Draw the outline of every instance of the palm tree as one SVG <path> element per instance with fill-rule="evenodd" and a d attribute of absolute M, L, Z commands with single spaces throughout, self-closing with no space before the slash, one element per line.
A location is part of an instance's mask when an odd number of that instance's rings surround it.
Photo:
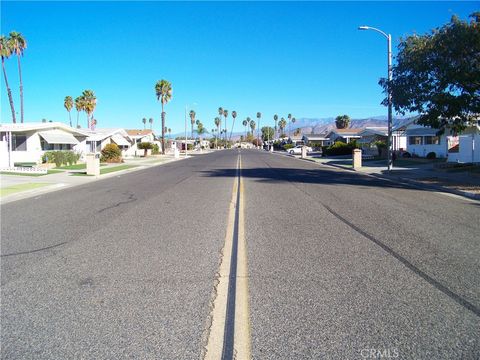
<path fill-rule="evenodd" d="M 247 127 L 248 123 L 246 119 L 242 122 L 243 127 L 244 125 L 245 133 L 245 137 L 246 139 Z"/>
<path fill-rule="evenodd" d="M 193 139 L 193 135 L 195 120 L 196 112 L 194 110 L 190 110 L 189 115 L 191 122 L 191 135 Z"/>
<path fill-rule="evenodd" d="M 155 91 L 157 98 L 157 100 L 161 101 L 162 111 L 161 117 L 162 123 L 162 154 L 165 154 L 165 146 L 164 139 L 165 135 L 164 131 L 165 127 L 165 116 L 164 107 L 172 98 L 172 87 L 170 82 L 166 80 L 162 79 L 156 83 L 155 87 Z"/>
<path fill-rule="evenodd" d="M 231 140 L 232 133 L 234 128 L 235 120 L 237 116 L 237 112 L 236 111 L 232 111 L 232 119 L 233 117 L 232 128 L 230 134 L 229 140 Z"/>
<path fill-rule="evenodd" d="M 150 130 L 152 130 L 153 123 L 154 119 L 153 118 L 149 118 Z"/>
<path fill-rule="evenodd" d="M 296 122 L 296 118 L 294 116 L 291 120 L 291 124 L 294 124 Z"/>
<path fill-rule="evenodd" d="M 283 116 L 279 122 L 279 126 L 281 131 L 281 136 L 286 134 L 283 133 L 285 132 L 283 132 L 286 127 L 287 123 L 285 119 L 284 120 Z"/>
<path fill-rule="evenodd" d="M 215 148 L 218 149 L 218 147 L 217 138 L 220 137 L 220 133 L 221 119 L 220 117 L 216 117 L 214 120 L 215 125 L 217 129 L 217 137 L 215 139 Z M 221 107 L 220 109 L 219 107 L 219 113 L 220 111 Z M 223 108 L 222 110 L 222 115 L 223 113 Z"/>
<path fill-rule="evenodd" d="M 75 107 L 77 111 L 77 119 L 76 126 L 78 129 L 79 125 L 79 115 L 82 110 L 83 112 L 83 100 L 81 96 L 80 96 L 75 99 Z"/>
<path fill-rule="evenodd" d="M 142 122 L 144 126 L 144 131 L 146 129 L 146 125 L 147 119 L 144 117 L 142 120 Z"/>
<path fill-rule="evenodd" d="M 274 116 L 275 128 L 274 126 L 275 139 L 277 136 L 277 126 L 278 116 L 276 113 Z"/>
<path fill-rule="evenodd" d="M 252 135 L 254 133 L 256 126 L 256 125 L 255 121 L 251 120 L 250 120 L 249 124 L 252 131 Z"/>
<path fill-rule="evenodd" d="M 93 91 L 91 90 L 86 90 L 82 92 L 83 109 L 87 115 L 87 125 L 89 129 L 91 126 L 90 119 L 93 118 L 93 113 L 96 107 L 96 97 Z"/>
<path fill-rule="evenodd" d="M 289 137 L 291 135 L 290 132 L 291 127 L 290 126 L 291 121 L 292 117 L 292 115 L 290 112 L 287 116 L 288 121 L 288 125 L 289 129 L 288 128 L 288 133 Z"/>
<path fill-rule="evenodd" d="M 169 137 L 170 139 L 171 132 L 171 128 L 166 129 L 168 130 Z"/>
<path fill-rule="evenodd" d="M 21 119 L 21 123 L 25 122 L 24 121 L 24 116 L 23 95 L 23 88 L 22 75 L 21 70 L 20 57 L 23 56 L 24 51 L 27 47 L 27 43 L 24 37 L 20 33 L 16 32 L 11 32 L 9 42 L 10 40 L 11 48 L 12 52 L 17 55 L 19 75 L 20 89 L 20 101 Z"/>
<path fill-rule="evenodd" d="M 344 129 L 349 127 L 350 121 L 350 117 L 347 115 L 340 115 L 336 117 L 335 122 L 337 128 L 340 129 Z"/>
<path fill-rule="evenodd" d="M 225 148 L 227 148 L 227 134 L 228 130 L 226 129 L 228 129 L 227 124 L 228 110 L 226 109 L 223 110 L 223 115 L 225 119 Z"/>
<path fill-rule="evenodd" d="M 5 59 L 7 59 L 11 56 L 12 52 L 11 45 L 7 38 L 4 35 L 0 36 L 0 52 L 2 64 L 2 68 L 4 76 L 8 96 L 12 114 L 12 119 L 13 123 L 16 123 L 16 119 L 14 107 L 13 99 L 10 87 L 9 88 L 8 80 L 5 67 Z"/>
<path fill-rule="evenodd" d="M 258 124 L 257 137 L 257 145 L 258 147 L 259 140 L 260 124 L 261 112 L 257 112 L 256 116 L 258 120 Z"/>
<path fill-rule="evenodd" d="M 64 100 L 64 106 L 67 111 L 68 111 L 69 115 L 69 122 L 71 128 L 72 126 L 71 115 L 71 111 L 73 107 L 73 100 L 71 96 L 66 96 Z"/>

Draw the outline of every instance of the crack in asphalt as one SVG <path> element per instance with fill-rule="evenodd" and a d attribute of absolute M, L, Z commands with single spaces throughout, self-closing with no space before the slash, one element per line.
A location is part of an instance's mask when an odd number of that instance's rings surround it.
<path fill-rule="evenodd" d="M 361 235 L 371 241 L 382 249 L 388 254 L 403 264 L 409 270 L 449 297 L 458 304 L 470 311 L 478 317 L 480 317 L 480 308 L 476 306 L 467 300 L 451 290 L 441 283 L 423 271 L 383 242 L 377 239 L 360 228 L 336 212 L 331 208 L 323 203 L 289 179 L 287 174 L 285 178 L 289 184 L 309 197 L 313 199 L 323 207 L 330 213 L 338 219 Z M 275 171 L 264 159 L 262 160 L 271 171 Z"/>
<path fill-rule="evenodd" d="M 61 246 L 68 243 L 69 242 L 64 242 L 57 244 L 46 247 L 45 247 L 38 249 L 20 252 L 7 254 L 2 254 L 1 257 L 6 257 L 10 256 L 23 255 L 27 254 L 34 253 L 47 250 Z"/>

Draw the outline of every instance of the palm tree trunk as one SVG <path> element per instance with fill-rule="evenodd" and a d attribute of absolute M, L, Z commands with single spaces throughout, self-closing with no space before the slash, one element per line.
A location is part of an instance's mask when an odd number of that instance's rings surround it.
<path fill-rule="evenodd" d="M 233 118 L 232 126 L 230 134 L 229 141 L 231 140 L 232 135 L 235 122 L 235 118 Z"/>
<path fill-rule="evenodd" d="M 2 56 L 2 67 L 5 81 L 7 89 L 8 96 L 12 113 L 12 119 L 13 123 L 16 123 L 16 118 L 15 113 L 13 100 L 10 88 L 9 87 L 6 71 L 4 63 L 4 59 Z"/>
<path fill-rule="evenodd" d="M 24 123 L 24 115 L 23 96 L 23 86 L 21 68 L 20 59 L 20 55 L 17 55 L 18 64 L 19 74 L 20 91 L 21 111 L 21 123 Z"/>
<path fill-rule="evenodd" d="M 76 128 L 78 128 L 79 122 L 79 113 L 81 112 L 77 111 L 77 115 Z"/>
<path fill-rule="evenodd" d="M 69 119 L 70 127 L 72 127 L 71 114 L 70 110 L 69 112 Z"/>
<path fill-rule="evenodd" d="M 165 133 L 165 120 L 164 105 L 162 101 L 162 112 L 161 116 L 162 126 L 162 154 L 165 155 L 165 143 L 164 139 Z M 186 142 L 186 146 L 187 148 L 187 144 Z"/>
<path fill-rule="evenodd" d="M 227 122 L 227 118 L 225 115 L 225 149 L 227 149 L 227 139 L 228 133 Z"/>

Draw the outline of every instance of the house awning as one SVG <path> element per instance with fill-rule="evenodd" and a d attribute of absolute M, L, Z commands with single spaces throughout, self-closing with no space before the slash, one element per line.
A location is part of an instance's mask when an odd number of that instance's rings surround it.
<path fill-rule="evenodd" d="M 114 134 L 111 139 L 118 145 L 123 146 L 130 146 L 131 144 L 122 136 L 118 134 Z"/>
<path fill-rule="evenodd" d="M 52 144 L 70 144 L 74 145 L 79 143 L 79 141 L 71 134 L 66 132 L 56 131 L 48 131 L 44 132 L 40 132 L 39 134 L 47 143 Z"/>

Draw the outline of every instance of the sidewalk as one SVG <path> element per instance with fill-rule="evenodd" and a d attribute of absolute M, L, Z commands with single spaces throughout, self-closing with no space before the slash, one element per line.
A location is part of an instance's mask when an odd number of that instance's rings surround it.
<path fill-rule="evenodd" d="M 443 169 L 437 168 L 433 162 L 423 164 L 402 159 L 398 162 L 400 166 L 394 166 L 390 174 L 386 169 L 386 160 L 373 160 L 363 161 L 361 169 L 354 170 L 352 166 L 352 158 L 325 158 L 308 156 L 305 160 L 313 161 L 325 165 L 355 171 L 380 178 L 391 180 L 406 182 L 417 186 L 426 187 L 435 190 L 448 192 L 474 199 L 480 199 L 480 172 L 463 171 L 460 169 Z"/>
<path fill-rule="evenodd" d="M 108 164 L 100 168 L 102 172 L 110 171 L 98 176 L 91 176 L 79 175 L 86 172 L 83 170 L 64 170 L 54 169 L 55 173 L 39 176 L 31 176 L 0 174 L 0 202 L 1 204 L 42 194 L 67 187 L 71 187 L 100 180 L 106 178 L 144 169 L 150 167 L 156 166 L 183 159 L 184 157 L 175 159 L 173 155 L 165 155 L 163 156 L 153 156 L 145 158 L 139 158 L 125 159 L 123 163 Z M 121 170 L 115 171 L 115 167 L 121 167 Z M 125 165 L 130 167 L 124 169 Z"/>

